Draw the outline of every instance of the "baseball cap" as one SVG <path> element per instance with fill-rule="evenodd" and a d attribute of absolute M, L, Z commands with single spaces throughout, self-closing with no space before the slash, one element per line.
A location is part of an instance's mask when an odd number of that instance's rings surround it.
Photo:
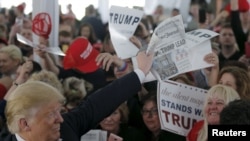
<path fill-rule="evenodd" d="M 99 53 L 96 49 L 93 48 L 91 44 L 86 38 L 82 37 L 78 37 L 72 42 L 67 50 L 63 60 L 63 65 L 64 69 L 75 69 L 80 71 L 84 73 L 88 73 L 96 71 L 99 67 L 97 65 L 95 60 Z"/>
<path fill-rule="evenodd" d="M 24 2 L 20 4 L 17 6 L 17 9 L 21 12 L 23 12 L 26 6 L 26 3 Z"/>

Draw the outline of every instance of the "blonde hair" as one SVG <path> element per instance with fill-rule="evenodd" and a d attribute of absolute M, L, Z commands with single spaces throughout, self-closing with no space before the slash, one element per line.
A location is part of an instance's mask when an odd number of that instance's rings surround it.
<path fill-rule="evenodd" d="M 64 102 L 64 98 L 57 89 L 51 86 L 50 85 L 40 81 L 29 81 L 25 83 L 18 86 L 12 93 L 8 100 L 6 107 L 6 111 L 7 125 L 10 132 L 14 134 L 20 132 L 19 124 L 18 124 L 20 119 L 23 118 L 33 118 L 33 117 L 36 113 L 42 106 L 47 104 L 53 101 L 58 101 L 62 103 Z"/>
<path fill-rule="evenodd" d="M 74 77 L 68 77 L 63 81 L 64 95 L 66 98 L 66 104 L 68 104 L 74 106 L 74 107 L 79 104 L 79 103 L 87 94 L 87 92 L 91 91 L 93 89 L 93 85 L 85 80 Z"/>
<path fill-rule="evenodd" d="M 206 113 L 204 112 L 207 105 L 208 101 L 209 98 L 215 96 L 220 98 L 224 100 L 225 101 L 225 105 L 228 105 L 228 103 L 237 99 L 240 99 L 240 97 L 238 93 L 232 88 L 231 87 L 219 84 L 217 84 L 210 88 L 206 97 L 203 109 L 203 114 L 205 118 L 204 119 L 204 124 L 200 131 L 199 131 L 197 139 L 199 141 L 206 141 L 208 137 L 208 133 L 207 135 L 208 129 L 208 122 L 206 118 Z"/>
<path fill-rule="evenodd" d="M 49 84 L 59 90 L 59 91 L 62 95 L 63 93 L 62 83 L 59 80 L 57 76 L 52 72 L 46 70 L 42 70 L 42 71 L 34 73 L 33 73 L 29 79 L 30 80 L 41 81 Z"/>
<path fill-rule="evenodd" d="M 0 49 L 0 53 L 3 53 L 8 54 L 11 59 L 15 60 L 19 60 L 19 63 L 22 63 L 23 61 L 23 56 L 21 51 L 20 48 L 19 48 L 15 45 L 9 45 L 7 46 L 6 46 Z"/>

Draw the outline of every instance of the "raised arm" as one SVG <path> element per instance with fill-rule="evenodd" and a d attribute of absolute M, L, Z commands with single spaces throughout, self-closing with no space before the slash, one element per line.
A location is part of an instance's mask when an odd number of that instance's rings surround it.
<path fill-rule="evenodd" d="M 232 29 L 235 35 L 236 35 L 235 38 L 237 42 L 237 44 L 240 50 L 241 54 L 244 54 L 244 51 L 245 41 L 247 41 L 247 34 L 245 33 L 244 32 L 241 19 L 240 18 L 239 4 L 238 0 L 232 0 L 230 1 L 231 9 L 231 23 Z"/>
<path fill-rule="evenodd" d="M 208 85 L 211 87 L 217 84 L 217 80 L 219 72 L 219 60 L 217 54 L 213 53 L 211 53 L 207 54 L 204 58 L 204 60 L 208 63 L 215 65 L 209 68 L 205 69 L 205 71 L 208 81 Z"/>
<path fill-rule="evenodd" d="M 229 15 L 228 11 L 224 10 L 222 11 L 217 15 L 216 15 L 215 19 L 211 22 L 210 27 L 213 27 L 218 25 L 221 21 L 229 16 Z"/>
<path fill-rule="evenodd" d="M 59 72 L 59 69 L 55 64 L 52 59 L 47 52 L 46 53 L 43 49 L 47 47 L 43 45 L 39 45 L 38 48 L 35 49 L 36 54 L 41 58 L 41 64 L 42 68 L 53 72 L 58 76 Z"/>
<path fill-rule="evenodd" d="M 18 85 L 23 83 L 27 81 L 29 77 L 30 73 L 33 69 L 33 65 L 31 61 L 26 61 L 21 67 L 20 65 L 20 70 L 19 74 L 16 79 L 13 83 L 12 85 L 4 97 L 5 98 L 3 99 L 7 101 L 12 92 L 15 90 Z"/>
<path fill-rule="evenodd" d="M 79 131 L 78 134 L 79 137 L 94 127 L 104 118 L 114 111 L 120 104 L 128 99 L 137 93 L 141 88 L 141 84 L 146 74 L 148 74 L 152 64 L 153 57 L 153 53 L 147 56 L 145 52 L 139 52 L 137 58 L 139 69 L 136 70 L 128 74 L 123 77 L 112 82 L 112 83 L 98 91 L 92 94 L 84 101 L 82 103 L 79 108 L 68 113 L 64 115 L 64 122 L 62 126 L 66 126 L 70 127 L 75 128 L 74 131 Z M 62 134 L 64 140 L 68 139 L 63 133 L 69 132 L 65 130 Z M 66 129 L 62 127 L 61 130 Z"/>

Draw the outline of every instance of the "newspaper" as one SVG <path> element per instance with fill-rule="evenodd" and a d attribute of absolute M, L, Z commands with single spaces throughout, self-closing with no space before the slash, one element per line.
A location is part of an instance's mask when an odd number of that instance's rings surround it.
<path fill-rule="evenodd" d="M 208 63 L 204 61 L 204 56 L 207 54 L 212 52 L 211 46 L 210 39 L 218 35 L 218 34 L 212 31 L 204 29 L 199 29 L 185 33 L 185 29 L 183 23 L 181 15 L 179 15 L 174 17 L 166 19 L 162 23 L 158 25 L 153 34 L 148 47 L 147 52 L 154 51 L 155 55 L 153 65 L 151 71 L 157 80 L 163 81 L 171 78 L 179 74 L 195 70 L 212 66 L 213 65 Z"/>
<path fill-rule="evenodd" d="M 124 7 L 115 6 L 111 6 L 110 11 L 109 26 L 109 30 L 111 38 L 112 43 L 116 52 L 117 56 L 123 59 L 132 58 L 130 57 L 136 56 L 139 50 L 133 43 L 129 41 L 129 38 L 132 37 L 143 15 L 143 11 L 136 9 L 132 9 Z"/>
<path fill-rule="evenodd" d="M 20 34 L 18 33 L 15 35 L 17 36 L 17 40 L 20 42 L 33 48 L 37 48 L 38 44 L 35 43 L 29 40 Z M 52 54 L 63 56 L 65 56 L 64 52 L 58 47 L 48 47 L 43 50 L 45 51 Z"/>
<path fill-rule="evenodd" d="M 107 131 L 101 130 L 95 129 L 97 130 L 93 129 L 91 130 L 85 134 L 81 136 L 81 140 L 79 141 L 107 141 Z"/>
<path fill-rule="evenodd" d="M 181 15 L 180 15 L 169 18 L 168 18 L 160 23 L 156 28 L 152 36 L 148 47 L 147 52 L 152 51 L 154 51 L 161 48 L 166 48 L 160 53 L 164 53 L 173 49 L 174 46 L 171 45 L 178 40 L 179 40 L 183 43 L 175 47 L 179 47 L 184 46 L 186 45 L 184 39 L 185 41 L 185 29 L 183 23 L 183 21 Z"/>
<path fill-rule="evenodd" d="M 157 98 L 158 108 L 161 126 L 162 129 L 168 131 L 184 136 L 186 136 L 190 130 L 193 126 L 194 123 L 203 119 L 203 107 L 205 98 L 207 94 L 207 90 L 172 81 L 168 80 L 166 81 L 158 81 Z"/>

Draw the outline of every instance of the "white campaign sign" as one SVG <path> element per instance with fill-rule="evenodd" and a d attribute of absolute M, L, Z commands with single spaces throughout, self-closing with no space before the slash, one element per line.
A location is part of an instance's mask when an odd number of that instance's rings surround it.
<path fill-rule="evenodd" d="M 109 27 L 110 34 L 112 42 L 118 57 L 122 58 L 120 59 L 125 59 L 130 58 L 134 56 L 138 53 L 139 49 L 131 42 L 130 43 L 129 39 L 134 33 L 143 15 L 143 11 L 141 11 L 136 9 L 124 8 L 126 7 L 111 6 L 110 10 Z"/>
<path fill-rule="evenodd" d="M 158 108 L 161 125 L 161 129 L 168 131 L 184 136 L 186 136 L 189 131 L 192 127 L 194 123 L 198 121 L 203 119 L 202 111 L 207 90 L 202 89 L 195 87 L 179 83 L 172 81 L 159 81 L 158 83 L 157 98 Z"/>
<path fill-rule="evenodd" d="M 59 46 L 58 43 L 58 39 L 59 33 L 58 35 L 59 27 L 59 7 L 58 0 L 32 0 L 32 21 L 37 14 L 45 12 L 46 13 L 50 15 L 52 25 L 51 29 L 51 33 L 49 35 L 49 44 L 50 48 L 52 48 L 50 52 L 54 52 L 54 50 L 59 51 L 57 48 Z M 39 36 L 33 33 L 33 42 L 37 44 L 39 43 Z M 40 62 L 40 58 L 34 53 L 34 60 Z M 59 61 L 57 56 L 54 56 L 57 63 Z M 52 47 L 56 47 L 54 48 Z M 58 55 L 57 53 L 56 55 Z"/>

